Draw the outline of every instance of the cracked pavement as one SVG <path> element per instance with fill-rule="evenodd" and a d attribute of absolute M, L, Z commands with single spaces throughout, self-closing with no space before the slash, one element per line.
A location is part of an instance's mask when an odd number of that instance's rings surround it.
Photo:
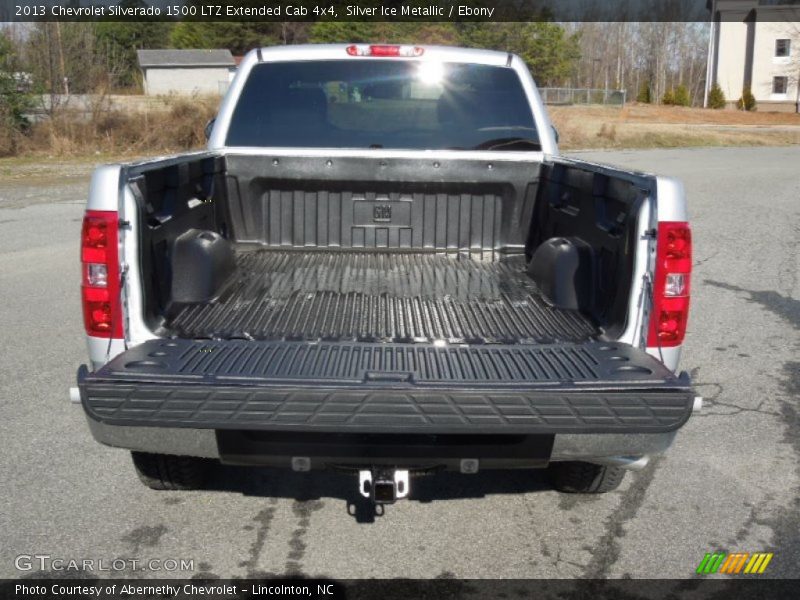
<path fill-rule="evenodd" d="M 800 388 L 800 147 L 593 152 L 576 154 L 590 160 L 679 177 L 686 185 L 695 237 L 692 315 L 681 368 L 690 371 L 706 406 L 679 434 L 673 448 L 642 472 L 628 475 L 619 491 L 596 497 L 558 495 L 540 474 L 520 471 L 465 476 L 449 474 L 415 480 L 410 501 L 402 501 L 375 518 L 357 498 L 354 481 L 337 473 L 298 474 L 268 469 L 217 467 L 207 492 L 153 492 L 139 485 L 127 454 L 94 443 L 78 408 L 69 404 L 68 391 L 78 365 L 86 360 L 78 295 L 78 236 L 89 171 L 77 167 L 65 181 L 20 181 L 0 188 L 0 289 L 4 290 L 0 321 L 4 342 L 0 348 L 0 436 L 5 441 L 0 466 L 3 481 L 12 483 L 0 497 L 0 577 L 18 577 L 13 558 L 19 554 L 44 553 L 63 558 L 183 558 L 195 560 L 193 572 L 146 574 L 211 577 L 286 574 L 339 578 L 364 577 L 690 577 L 706 551 L 774 551 L 767 576 L 800 577 L 800 427 L 797 406 Z M 121 572 L 138 578 L 146 573 Z"/>

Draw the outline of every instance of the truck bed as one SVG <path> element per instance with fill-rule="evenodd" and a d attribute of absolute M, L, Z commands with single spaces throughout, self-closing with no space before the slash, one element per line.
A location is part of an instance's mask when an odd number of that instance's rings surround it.
<path fill-rule="evenodd" d="M 379 252 L 255 249 L 242 244 L 236 251 L 236 270 L 219 296 L 209 303 L 184 304 L 175 307 L 165 325 L 172 336 L 191 339 L 205 338 L 307 341 L 412 342 L 488 343 L 521 344 L 588 341 L 601 333 L 587 317 L 576 311 L 560 309 L 549 305 L 525 270 L 525 255 L 499 255 L 492 253 Z"/>

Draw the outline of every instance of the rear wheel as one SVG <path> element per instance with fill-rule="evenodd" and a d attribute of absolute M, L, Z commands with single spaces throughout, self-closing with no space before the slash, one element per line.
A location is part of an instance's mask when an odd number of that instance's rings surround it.
<path fill-rule="evenodd" d="M 139 478 L 147 487 L 157 490 L 191 490 L 200 488 L 205 480 L 209 461 L 202 458 L 138 452 L 131 452 L 133 463 Z"/>
<path fill-rule="evenodd" d="M 605 493 L 617 489 L 625 476 L 625 469 L 584 462 L 555 462 L 550 465 L 549 470 L 553 485 L 559 492 L 574 493 L 587 493 L 594 494 Z"/>

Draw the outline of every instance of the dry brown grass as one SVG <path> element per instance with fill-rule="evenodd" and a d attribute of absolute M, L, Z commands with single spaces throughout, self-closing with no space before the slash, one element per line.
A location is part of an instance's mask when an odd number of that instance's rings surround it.
<path fill-rule="evenodd" d="M 633 103 L 625 106 L 621 112 L 624 119 L 630 122 L 654 122 L 676 124 L 706 124 L 729 125 L 800 125 L 800 114 L 794 113 L 764 112 L 750 112 L 730 109 L 716 110 L 674 106 L 664 106 Z"/>
<path fill-rule="evenodd" d="M 199 97 L 195 98 L 166 98 L 163 110 L 145 111 L 121 111 L 99 106 L 89 114 L 81 113 L 66 109 L 57 111 L 51 118 L 35 124 L 28 133 L 15 135 L 14 144 L 4 144 L 5 155 L 28 156 L 69 157 L 102 154 L 125 156 L 158 153 L 171 153 L 201 148 L 205 145 L 204 129 L 206 122 L 215 115 L 220 99 Z"/>
<path fill-rule="evenodd" d="M 560 134 L 560 148 L 566 149 L 683 147 L 688 146 L 747 146 L 800 144 L 800 115 L 789 113 L 746 112 L 731 110 L 711 110 L 680 107 L 631 104 L 622 108 L 587 106 L 550 107 L 550 114 Z"/>
<path fill-rule="evenodd" d="M 123 103 L 117 98 L 98 103 L 89 116 L 64 109 L 58 112 L 51 119 L 34 125 L 28 135 L 11 134 L 0 127 L 0 156 L 55 157 L 64 158 L 103 155 L 125 157 L 177 152 L 202 148 L 205 143 L 203 131 L 205 124 L 217 111 L 219 99 L 215 97 L 180 98 L 159 98 L 147 103 L 140 102 L 142 97 L 130 97 L 136 100 L 135 106 Z M 800 115 L 786 113 L 746 112 L 731 110 L 709 110 L 679 107 L 643 105 L 634 103 L 621 108 L 594 106 L 549 107 L 553 121 L 560 133 L 561 149 L 638 148 L 699 146 L 747 146 L 800 144 Z"/>

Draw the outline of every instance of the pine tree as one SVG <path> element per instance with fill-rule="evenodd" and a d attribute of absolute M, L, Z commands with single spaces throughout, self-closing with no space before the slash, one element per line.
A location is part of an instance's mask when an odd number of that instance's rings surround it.
<path fill-rule="evenodd" d="M 0 156 L 16 154 L 17 142 L 20 134 L 28 130 L 30 124 L 24 113 L 31 108 L 32 101 L 30 96 L 25 90 L 25 82 L 17 78 L 14 74 L 18 68 L 15 50 L 5 33 L 0 30 Z"/>
<path fill-rule="evenodd" d="M 652 99 L 651 98 L 650 85 L 650 81 L 644 80 L 641 84 L 636 98 L 637 102 L 644 103 L 651 103 Z"/>
<path fill-rule="evenodd" d="M 171 23 L 148 20 L 140 21 L 101 21 L 92 28 L 96 43 L 106 60 L 106 69 L 109 73 L 114 86 L 129 86 L 135 82 L 139 73 L 136 53 L 136 49 L 156 49 L 165 47 L 169 42 L 169 35 L 172 27 Z"/>
<path fill-rule="evenodd" d="M 756 101 L 753 95 L 749 86 L 744 88 L 742 95 L 737 102 L 737 106 L 740 110 L 751 111 L 756 111 Z"/>
<path fill-rule="evenodd" d="M 229 21 L 221 22 L 184 20 L 174 25 L 169 35 L 170 47 L 182 49 L 207 49 L 224 48 L 229 50 L 235 55 L 242 55 L 252 48 L 277 44 L 280 25 L 276 23 L 260 21 L 248 22 L 237 22 Z"/>
<path fill-rule="evenodd" d="M 714 109 L 720 109 L 725 108 L 726 104 L 726 99 L 724 93 L 718 83 L 714 83 L 714 84 L 709 92 L 708 101 L 708 107 Z"/>
<path fill-rule="evenodd" d="M 676 88 L 674 92 L 673 103 L 678 106 L 690 106 L 691 102 L 688 90 L 685 86 L 681 84 Z"/>

